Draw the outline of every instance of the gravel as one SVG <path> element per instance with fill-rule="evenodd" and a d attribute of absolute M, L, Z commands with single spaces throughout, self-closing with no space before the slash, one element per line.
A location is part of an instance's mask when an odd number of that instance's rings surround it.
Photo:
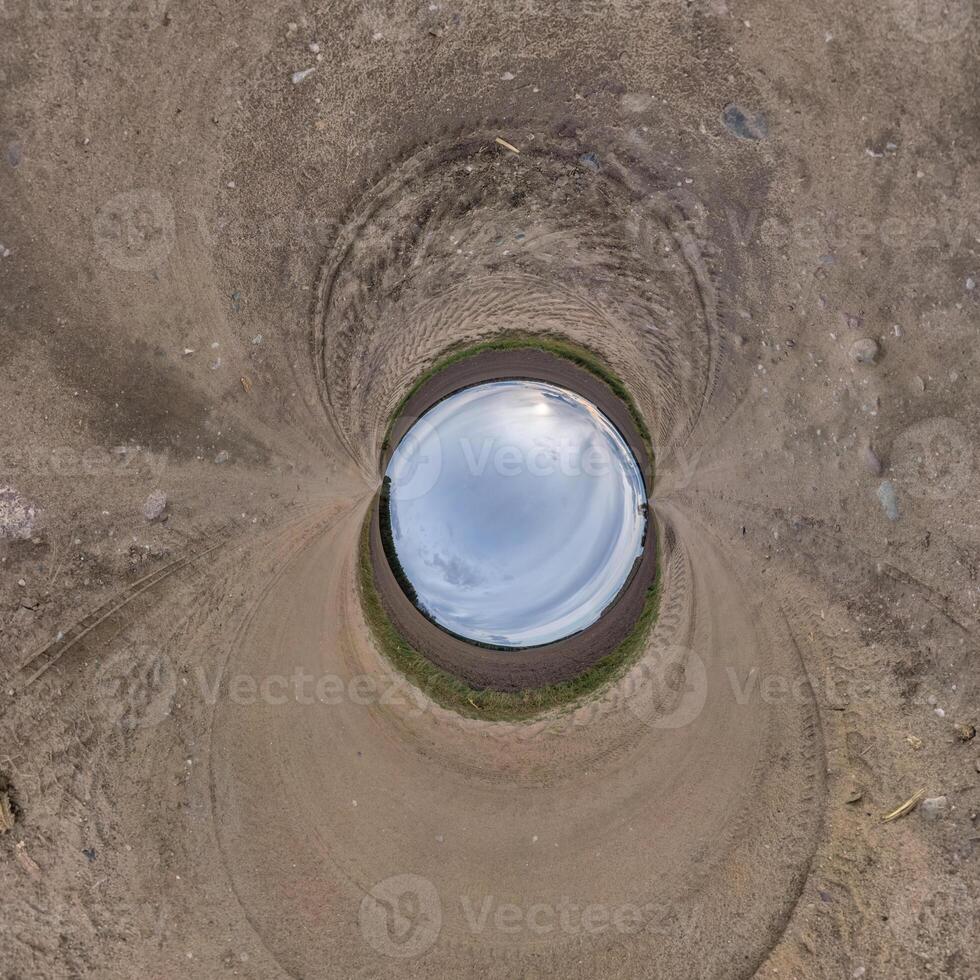
<path fill-rule="evenodd" d="M 31 504 L 21 496 L 11 487 L 0 485 L 0 539 L 6 538 L 16 540 L 29 540 L 33 535 L 37 514 L 35 506 Z"/>
<path fill-rule="evenodd" d="M 154 521 L 160 518 L 166 509 L 168 501 L 167 495 L 163 492 L 159 490 L 154 490 L 147 498 L 143 507 L 143 514 L 147 521 Z"/>

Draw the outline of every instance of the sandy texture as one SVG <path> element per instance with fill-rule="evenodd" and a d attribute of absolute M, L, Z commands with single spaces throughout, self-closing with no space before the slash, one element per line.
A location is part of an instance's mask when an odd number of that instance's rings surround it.
<path fill-rule="evenodd" d="M 400 3 L 6 3 L 0 4 L 0 454 L 0 790 L 15 826 L 0 836 L 0 974 L 27 977 L 868 977 L 977 977 L 979 749 L 963 725 L 977 724 L 979 344 L 978 19 L 969 0 L 765 5 L 752 0 Z M 464 719 L 437 708 L 394 675 L 367 632 L 355 590 L 358 535 L 377 486 L 385 423 L 416 377 L 449 348 L 512 330 L 555 333 L 598 350 L 629 388 L 652 434 L 658 467 L 652 503 L 664 536 L 664 608 L 642 659 L 627 676 L 577 708 L 518 725 Z M 887 824 L 880 818 L 921 789 L 933 802 Z"/>

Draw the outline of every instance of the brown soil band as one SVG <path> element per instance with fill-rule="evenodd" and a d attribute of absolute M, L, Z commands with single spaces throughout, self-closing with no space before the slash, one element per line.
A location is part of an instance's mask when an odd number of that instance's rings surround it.
<path fill-rule="evenodd" d="M 571 680 L 612 653 L 628 634 L 643 610 L 648 590 L 656 575 L 656 537 L 652 519 L 648 522 L 644 551 L 630 578 L 611 607 L 591 627 L 555 643 L 514 651 L 486 649 L 449 634 L 422 615 L 398 584 L 384 552 L 380 531 L 379 508 L 376 500 L 372 514 L 370 548 L 375 580 L 385 610 L 405 640 L 439 667 L 475 687 L 513 692 Z M 400 440 L 419 417 L 443 399 L 464 388 L 491 380 L 518 379 L 547 382 L 570 390 L 593 402 L 619 430 L 637 459 L 651 493 L 651 461 L 628 408 L 600 378 L 562 358 L 539 350 L 485 351 L 451 365 L 424 383 L 407 401 L 393 427 L 388 448 L 381 462 L 383 472 Z"/>

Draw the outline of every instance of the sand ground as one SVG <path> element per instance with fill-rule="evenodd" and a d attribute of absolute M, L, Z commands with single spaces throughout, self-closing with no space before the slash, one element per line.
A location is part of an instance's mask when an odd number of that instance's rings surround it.
<path fill-rule="evenodd" d="M 0 973 L 5 977 L 977 977 L 979 748 L 966 729 L 978 715 L 980 196 L 977 8 L 968 0 L 759 4 L 756 0 L 356 3 L 0 0 L 0 797 L 11 805 L 0 840 Z M 441 711 L 391 673 L 366 630 L 355 589 L 358 532 L 379 480 L 377 460 L 389 415 L 409 386 L 447 347 L 516 329 L 560 334 L 598 351 L 626 383 L 650 428 L 658 462 L 653 508 L 667 544 L 662 614 L 639 665 L 585 704 L 526 724 L 494 724 Z M 881 817 L 920 790 L 932 801 L 889 823 Z M 168 498 L 159 518 L 143 514 L 154 490 Z"/>

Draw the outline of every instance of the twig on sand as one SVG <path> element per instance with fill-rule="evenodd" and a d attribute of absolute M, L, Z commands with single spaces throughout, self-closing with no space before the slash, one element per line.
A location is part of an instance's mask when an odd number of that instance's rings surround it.
<path fill-rule="evenodd" d="M 6 792 L 0 794 L 0 834 L 4 834 L 14 829 L 15 819 L 9 798 Z"/>
<path fill-rule="evenodd" d="M 21 867 L 31 878 L 36 880 L 41 878 L 42 874 L 40 867 L 26 852 L 26 846 L 24 841 L 19 841 L 16 845 L 15 851 L 17 860 Z"/>
<path fill-rule="evenodd" d="M 882 817 L 882 822 L 890 822 L 899 818 L 910 812 L 915 808 L 925 795 L 925 789 L 920 789 L 911 797 L 894 810 Z"/>
<path fill-rule="evenodd" d="M 495 138 L 495 143 L 514 153 L 515 154 L 520 155 L 520 150 L 499 136 Z"/>

